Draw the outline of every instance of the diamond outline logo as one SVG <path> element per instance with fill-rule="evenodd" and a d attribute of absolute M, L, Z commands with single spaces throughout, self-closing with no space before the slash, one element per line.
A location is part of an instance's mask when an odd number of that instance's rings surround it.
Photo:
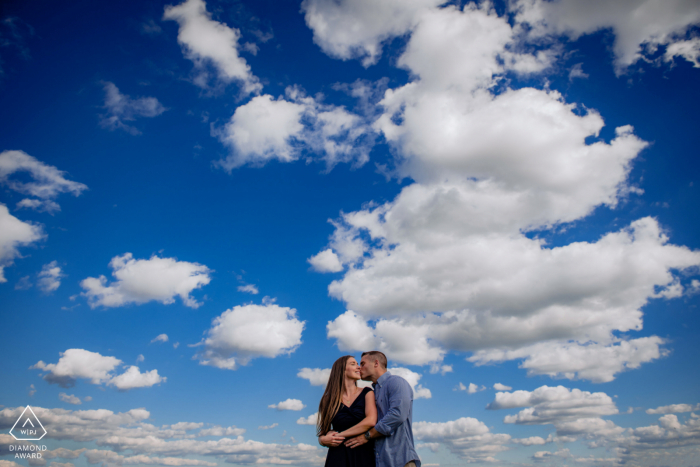
<path fill-rule="evenodd" d="M 32 409 L 28 404 L 13 426 L 9 432 L 15 440 L 20 441 L 33 441 L 40 440 L 48 433 Z M 28 409 L 31 413 L 31 415 L 41 428 L 43 433 L 40 437 L 36 438 L 29 438 L 17 437 L 13 432 L 18 423 L 21 421 Z M 19 428 L 23 428 L 27 423 L 27 420 L 34 427 L 36 426 L 31 420 L 30 416 L 28 414 L 24 424 Z"/>

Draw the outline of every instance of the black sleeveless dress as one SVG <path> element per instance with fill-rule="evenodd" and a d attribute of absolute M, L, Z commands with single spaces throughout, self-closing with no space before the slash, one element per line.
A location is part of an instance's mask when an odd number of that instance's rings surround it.
<path fill-rule="evenodd" d="M 325 467 L 375 467 L 374 439 L 369 442 L 354 448 L 349 448 L 342 444 L 336 447 L 329 447 Z M 332 421 L 332 430 L 339 433 L 350 428 L 358 423 L 365 418 L 365 395 L 372 390 L 364 387 L 362 391 L 349 408 L 341 403 L 340 409 Z"/>

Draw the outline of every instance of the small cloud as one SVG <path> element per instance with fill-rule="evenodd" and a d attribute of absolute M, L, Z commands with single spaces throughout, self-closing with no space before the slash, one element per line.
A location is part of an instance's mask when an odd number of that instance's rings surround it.
<path fill-rule="evenodd" d="M 173 348 L 176 349 L 178 348 L 180 344 L 179 342 L 175 342 L 173 345 Z"/>
<path fill-rule="evenodd" d="M 323 369 L 317 368 L 301 368 L 297 374 L 298 377 L 308 380 L 312 386 L 326 386 L 327 383 L 330 376 L 331 370 L 330 368 Z"/>
<path fill-rule="evenodd" d="M 255 295 L 259 293 L 259 291 L 257 287 L 253 284 L 248 284 L 243 286 L 239 286 L 237 289 L 238 291 L 243 292 L 250 293 Z"/>
<path fill-rule="evenodd" d="M 258 429 L 261 430 L 266 430 L 274 428 L 278 426 L 278 423 L 273 423 L 273 424 L 266 426 L 259 426 Z"/>
<path fill-rule="evenodd" d="M 573 82 L 573 79 L 579 78 L 584 79 L 589 77 L 589 75 L 582 71 L 582 63 L 578 63 L 573 66 L 570 71 L 569 76 L 569 80 Z"/>
<path fill-rule="evenodd" d="M 92 401 L 94 399 L 90 396 L 87 396 L 83 398 L 83 401 L 86 402 Z"/>
<path fill-rule="evenodd" d="M 163 342 L 168 342 L 169 338 L 167 335 L 167 334 L 164 333 L 159 335 L 150 341 L 150 343 Z"/>
<path fill-rule="evenodd" d="M 44 293 L 52 293 L 60 287 L 61 281 L 60 279 L 65 276 L 62 272 L 61 268 L 57 265 L 57 260 L 44 265 L 40 273 L 39 272 L 38 286 Z"/>
<path fill-rule="evenodd" d="M 275 404 L 268 405 L 268 409 L 269 408 L 277 409 L 279 411 L 289 410 L 294 411 L 299 411 L 306 407 L 301 400 L 295 399 L 288 399 L 279 403 Z"/>
<path fill-rule="evenodd" d="M 30 279 L 30 276 L 24 276 L 18 280 L 15 286 L 15 290 L 27 290 L 33 286 L 33 285 Z"/>
<path fill-rule="evenodd" d="M 158 116 L 167 110 L 155 97 L 142 97 L 134 99 L 127 95 L 121 94 L 119 90 L 114 83 L 106 82 L 104 84 L 105 97 L 104 104 L 105 114 L 100 115 L 100 126 L 111 131 L 121 129 L 133 135 L 137 135 L 141 133 L 138 129 L 125 123 L 133 121 L 137 118 L 142 117 L 150 118 Z"/>
<path fill-rule="evenodd" d="M 28 394 L 31 398 L 36 392 L 36 389 L 34 385 L 32 383 L 29 388 Z"/>
<path fill-rule="evenodd" d="M 300 425 L 316 425 L 317 421 L 318 413 L 313 413 L 315 414 L 310 415 L 307 417 L 302 417 L 298 419 L 296 423 Z"/>
<path fill-rule="evenodd" d="M 444 376 L 446 373 L 453 372 L 453 366 L 451 365 L 443 365 L 441 366 L 437 364 L 432 364 L 434 365 L 431 365 L 430 373 L 433 374 L 439 373 Z"/>
<path fill-rule="evenodd" d="M 43 200 L 26 198 L 19 201 L 16 205 L 16 209 L 31 209 L 35 210 L 39 212 L 45 212 L 53 215 L 57 212 L 61 210 L 59 205 L 55 202 L 50 200 Z"/>
<path fill-rule="evenodd" d="M 463 383 L 459 382 L 458 385 L 452 390 L 459 391 L 465 391 L 469 394 L 473 394 L 484 390 L 487 388 L 484 386 L 479 386 L 473 383 L 471 383 L 467 386 L 466 387 Z"/>
<path fill-rule="evenodd" d="M 512 390 L 512 387 L 504 385 L 500 383 L 495 383 L 493 386 L 494 389 L 498 391 L 508 391 Z"/>
<path fill-rule="evenodd" d="M 154 36 L 159 34 L 162 32 L 162 28 L 152 19 L 148 21 L 143 23 L 142 22 L 140 30 L 142 34 L 150 35 Z"/>
<path fill-rule="evenodd" d="M 71 395 L 62 392 L 60 393 L 59 394 L 59 399 L 64 402 L 66 402 L 73 405 L 81 405 L 82 403 L 81 401 L 77 396 Z"/>
<path fill-rule="evenodd" d="M 144 355 L 142 354 L 138 355 L 138 356 L 136 360 L 137 363 L 143 362 L 145 359 Z"/>
<path fill-rule="evenodd" d="M 307 260 L 315 271 L 323 273 L 330 272 L 338 272 L 343 270 L 343 267 L 337 255 L 329 248 L 308 259 Z"/>
<path fill-rule="evenodd" d="M 453 387 L 453 391 L 466 391 L 467 389 L 467 387 L 461 382 L 459 382 L 457 386 L 454 389 Z"/>

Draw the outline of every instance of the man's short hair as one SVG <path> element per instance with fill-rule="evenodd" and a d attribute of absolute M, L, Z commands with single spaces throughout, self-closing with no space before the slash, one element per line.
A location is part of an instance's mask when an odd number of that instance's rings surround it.
<path fill-rule="evenodd" d="M 367 356 L 368 356 L 373 360 L 377 360 L 382 367 L 382 368 L 386 369 L 387 367 L 387 358 L 384 353 L 383 353 L 379 351 L 370 351 L 366 352 L 362 352 L 361 358 Z"/>

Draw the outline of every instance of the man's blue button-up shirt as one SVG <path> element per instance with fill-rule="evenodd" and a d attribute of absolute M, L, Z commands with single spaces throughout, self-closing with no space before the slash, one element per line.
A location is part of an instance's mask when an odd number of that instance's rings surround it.
<path fill-rule="evenodd" d="M 420 460 L 415 450 L 412 431 L 412 414 L 413 392 L 411 387 L 407 381 L 401 377 L 385 372 L 373 385 L 378 415 L 378 421 L 374 428 L 385 437 L 376 438 L 375 445 L 376 467 L 404 467 L 409 461 L 414 461 L 417 467 L 421 466 Z"/>

